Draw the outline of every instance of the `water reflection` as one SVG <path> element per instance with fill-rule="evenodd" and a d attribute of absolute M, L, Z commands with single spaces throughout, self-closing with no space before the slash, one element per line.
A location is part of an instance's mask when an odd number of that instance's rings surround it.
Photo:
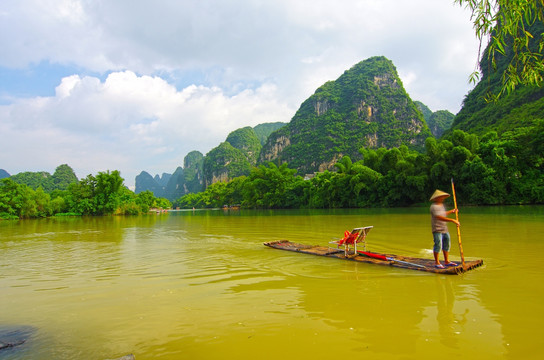
<path fill-rule="evenodd" d="M 426 307 L 423 311 L 424 317 L 418 325 L 422 333 L 427 334 L 426 341 L 429 348 L 437 351 L 444 350 L 444 347 L 450 349 L 451 353 L 462 356 L 465 348 L 476 348 L 488 358 L 497 358 L 503 355 L 503 349 L 501 345 L 503 341 L 502 326 L 497 320 L 497 316 L 483 306 L 479 298 L 480 291 L 476 286 L 464 283 L 463 279 L 447 277 L 436 277 L 435 282 L 435 294 L 429 294 L 435 304 Z"/>
<path fill-rule="evenodd" d="M 467 321 L 467 315 L 470 309 L 466 308 L 462 314 L 454 314 L 454 309 L 455 297 L 451 281 L 450 279 L 437 277 L 437 291 L 438 295 L 437 300 L 437 313 L 436 320 L 437 320 L 441 343 L 447 347 L 454 348 L 458 348 L 458 343 L 459 339 L 455 335 L 460 333 L 457 328 L 458 324 L 461 328 Z"/>

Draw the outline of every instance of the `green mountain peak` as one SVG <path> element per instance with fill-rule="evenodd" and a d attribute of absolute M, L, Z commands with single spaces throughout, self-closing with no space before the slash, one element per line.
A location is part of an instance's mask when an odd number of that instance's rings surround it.
<path fill-rule="evenodd" d="M 260 162 L 272 161 L 278 163 L 287 162 L 290 167 L 306 173 L 334 169 L 334 165 L 342 156 L 347 155 L 354 159 L 360 158 L 359 148 L 395 147 L 404 144 L 414 148 L 422 148 L 426 137 L 431 135 L 421 113 L 406 92 L 392 62 L 383 56 L 378 56 L 362 61 L 343 73 L 337 80 L 327 82 L 317 89 L 314 94 L 304 101 L 290 123 L 270 135 L 261 152 Z"/>

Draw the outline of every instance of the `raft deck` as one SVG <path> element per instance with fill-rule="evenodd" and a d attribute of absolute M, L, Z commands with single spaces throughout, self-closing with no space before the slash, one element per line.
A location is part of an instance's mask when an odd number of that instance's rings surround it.
<path fill-rule="evenodd" d="M 355 254 L 352 250 L 346 257 L 344 249 L 340 249 L 316 245 L 307 245 L 295 243 L 285 240 L 280 241 L 266 242 L 264 245 L 272 248 L 314 255 L 373 264 L 429 272 L 441 274 L 447 274 L 454 275 L 463 273 L 483 265 L 483 259 L 465 261 L 465 268 L 460 264 L 454 267 L 445 267 L 444 269 L 436 268 L 433 259 L 426 259 L 395 255 L 391 254 L 382 254 L 389 258 L 394 260 L 381 260 L 358 254 Z"/>

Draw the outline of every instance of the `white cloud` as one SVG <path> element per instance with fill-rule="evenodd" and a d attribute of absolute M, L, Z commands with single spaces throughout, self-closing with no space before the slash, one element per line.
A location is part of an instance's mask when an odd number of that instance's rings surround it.
<path fill-rule="evenodd" d="M 101 170 L 121 170 L 128 184 L 133 183 L 135 176 L 143 170 L 159 173 L 173 171 L 182 164 L 183 158 L 189 151 L 198 150 L 205 153 L 224 140 L 231 131 L 244 126 L 254 126 L 263 122 L 287 121 L 293 116 L 294 110 L 275 100 L 277 90 L 275 86 L 265 84 L 255 90 L 246 90 L 234 96 L 227 96 L 221 89 L 193 85 L 179 91 L 159 77 L 139 76 L 129 71 L 111 73 L 103 83 L 98 78 L 73 76 L 62 79 L 54 97 L 22 99 L 13 104 L 0 106 L 1 130 L 1 152 L 7 156 L 2 156 L 2 166 L 11 173 L 32 169 L 53 171 L 56 166 L 67 162 L 81 176 Z"/>
<path fill-rule="evenodd" d="M 173 1 L 3 0 L 0 5 L 0 67 L 27 69 L 43 62 L 70 66 L 82 71 L 59 79 L 53 96 L 18 98 L 8 94 L 1 95 L 12 103 L 0 106 L 1 150 L 11 155 L 0 155 L 0 166 L 11 172 L 27 170 L 52 170 L 61 163 L 67 163 L 83 174 L 108 169 L 120 169 L 129 183 L 142 170 L 159 173 L 172 171 L 181 164 L 186 153 L 194 149 L 207 152 L 236 128 L 274 121 L 288 121 L 302 102 L 326 81 L 333 80 L 356 63 L 372 56 L 384 55 L 393 61 L 411 98 L 422 101 L 433 110 L 446 109 L 456 113 L 469 87 L 467 80 L 475 65 L 478 47 L 468 13 L 450 1 L 422 0 L 347 0 L 333 3 L 323 0 L 291 0 Z"/>
<path fill-rule="evenodd" d="M 320 68 L 336 67 L 335 76 L 357 62 L 374 55 L 384 55 L 394 60 L 398 68 L 418 64 L 422 65 L 413 71 L 439 77 L 443 63 L 451 64 L 460 58 L 471 59 L 448 71 L 461 79 L 461 91 L 465 90 L 464 81 L 472 71 L 477 49 L 468 13 L 452 3 L 432 0 L 355 0 L 332 3 L 324 0 L 280 0 L 260 1 L 242 0 L 223 2 L 210 0 L 145 2 L 123 1 L 21 1 L 7 0 L 1 5 L 6 11 L 0 22 L 0 44 L 3 50 L 0 66 L 23 66 L 47 59 L 53 62 L 74 64 L 98 72 L 127 69 L 143 74 L 152 74 L 158 71 L 185 71 L 223 69 L 214 79 L 221 88 L 228 88 L 233 82 L 275 80 L 287 100 L 295 94 L 297 102 L 308 96 L 299 85 Z M 452 47 L 460 50 L 451 54 Z"/>

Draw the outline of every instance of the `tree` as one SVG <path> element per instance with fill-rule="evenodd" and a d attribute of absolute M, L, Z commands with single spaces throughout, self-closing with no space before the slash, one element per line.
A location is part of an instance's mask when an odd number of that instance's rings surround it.
<path fill-rule="evenodd" d="M 544 42 L 541 34 L 531 28 L 534 24 L 543 23 L 544 16 L 543 14 L 544 4 L 542 0 L 527 0 L 521 1 L 499 0 L 454 0 L 461 6 L 465 5 L 472 13 L 472 18 L 476 35 L 480 41 L 480 47 L 486 36 L 490 37 L 488 50 L 486 54 L 495 70 L 497 66 L 496 58 L 500 55 L 505 57 L 508 53 L 511 57 L 506 68 L 502 70 L 502 88 L 494 98 L 500 97 L 504 93 L 510 93 L 519 85 L 541 85 L 543 80 L 544 68 L 542 51 L 544 47 Z M 480 76 L 479 71 L 475 71 L 471 76 L 471 81 L 476 82 Z"/>
<path fill-rule="evenodd" d="M 278 167 L 270 161 L 267 166 L 261 165 L 257 168 L 252 169 L 243 190 L 244 200 L 244 205 L 249 207 L 262 208 L 280 208 L 285 207 L 285 198 L 290 192 L 297 181 L 297 177 L 295 176 L 296 170 L 288 168 L 287 163 L 284 163 Z"/>
<path fill-rule="evenodd" d="M 25 196 L 25 188 L 29 188 L 25 185 L 19 184 L 10 178 L 5 178 L 0 181 L 0 218 L 7 218 L 5 219 L 15 218 L 15 219 L 20 217 L 22 212 L 21 210 L 22 208 Z"/>
<path fill-rule="evenodd" d="M 184 208 L 197 208 L 204 207 L 203 198 L 204 191 L 199 193 L 189 193 L 183 196 L 174 203 L 174 206 L 178 206 Z"/>
<path fill-rule="evenodd" d="M 94 197 L 95 196 L 96 178 L 90 174 L 85 178 L 80 180 L 79 182 L 70 184 L 67 191 L 66 199 L 68 204 L 68 208 L 70 212 L 78 214 L 87 215 L 94 214 L 96 211 L 96 201 Z"/>
<path fill-rule="evenodd" d="M 350 157 L 346 155 L 341 158 L 339 162 L 338 162 L 334 165 L 338 170 L 339 173 L 350 174 L 351 174 L 353 165 L 352 161 Z"/>
<path fill-rule="evenodd" d="M 140 208 L 141 212 L 147 213 L 150 209 L 151 208 L 155 206 L 155 201 L 156 199 L 152 191 L 146 190 L 136 195 L 136 203 Z"/>
<path fill-rule="evenodd" d="M 52 214 L 51 200 L 49 195 L 40 187 L 36 190 L 24 184 L 19 184 L 10 178 L 0 179 L 0 218 L 7 219 L 45 217 Z"/>
<path fill-rule="evenodd" d="M 33 211 L 29 216 L 36 217 L 46 217 L 51 215 L 53 210 L 51 202 L 51 198 L 49 194 L 48 194 L 40 187 L 36 189 L 32 195 Z"/>
<path fill-rule="evenodd" d="M 353 166 L 353 171 L 355 174 L 350 180 L 350 185 L 357 199 L 357 206 L 367 207 L 374 206 L 377 202 L 377 196 L 375 189 L 382 176 L 381 174 L 361 164 L 357 164 Z"/>
<path fill-rule="evenodd" d="M 110 171 L 104 172 L 99 172 L 96 178 L 95 194 L 97 214 L 101 215 L 106 214 L 111 214 L 116 210 L 120 203 L 120 190 L 123 185 L 124 180 L 120 175 L 119 170 L 115 170 L 110 173 Z"/>

